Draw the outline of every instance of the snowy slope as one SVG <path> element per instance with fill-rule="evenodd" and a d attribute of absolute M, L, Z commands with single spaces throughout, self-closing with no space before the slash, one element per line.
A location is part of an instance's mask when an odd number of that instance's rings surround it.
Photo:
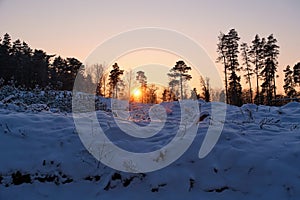
<path fill-rule="evenodd" d="M 15 109 L 0 108 L 0 199 L 165 199 L 300 199 L 300 103 L 290 103 L 282 107 L 275 107 L 259 106 L 248 104 L 241 107 L 228 106 L 226 118 L 222 134 L 217 144 L 209 155 L 203 159 L 198 159 L 198 153 L 209 124 L 215 123 L 213 117 L 209 116 L 199 123 L 199 127 L 196 138 L 190 148 L 175 162 L 169 166 L 160 170 L 143 174 L 135 174 L 119 172 L 100 163 L 85 149 L 78 136 L 71 113 L 54 113 L 50 111 L 34 112 L 29 111 L 19 112 Z M 97 111 L 99 120 L 111 134 L 111 139 L 131 150 L 159 148 L 166 144 L 172 137 L 173 129 L 180 117 L 179 103 L 165 103 L 168 110 L 168 115 L 172 121 L 167 127 L 169 131 L 163 134 L 159 134 L 147 142 L 138 140 L 130 141 L 124 136 L 118 136 L 118 126 L 114 123 L 112 112 Z M 137 111 L 129 118 L 141 124 L 147 124 L 147 111 L 150 107 L 136 104 Z M 201 106 L 201 113 L 210 113 L 211 105 L 216 103 L 207 103 L 200 102 Z"/>

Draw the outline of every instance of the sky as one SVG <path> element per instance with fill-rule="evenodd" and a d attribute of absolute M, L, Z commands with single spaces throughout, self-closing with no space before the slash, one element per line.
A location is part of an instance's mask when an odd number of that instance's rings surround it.
<path fill-rule="evenodd" d="M 214 64 L 217 56 L 216 49 L 217 37 L 220 32 L 227 32 L 234 27 L 238 32 L 242 42 L 250 43 L 256 34 L 265 37 L 273 33 L 280 47 L 279 66 L 278 71 L 281 79 L 283 79 L 282 70 L 287 65 L 293 65 L 300 61 L 300 21 L 300 0 L 254 0 L 250 1 L 232 0 L 223 1 L 213 0 L 163 0 L 134 0 L 120 1 L 112 0 L 108 1 L 100 0 L 53 0 L 49 1 L 31 0 L 0 0 L 0 17 L 1 21 L 0 32 L 1 37 L 6 33 L 10 34 L 13 40 L 18 39 L 24 40 L 33 48 L 43 49 L 50 54 L 55 54 L 64 57 L 75 57 L 83 62 L 97 46 L 115 35 L 134 29 L 146 27 L 156 27 L 173 30 L 183 34 L 192 39 L 204 48 Z M 222 77 L 222 67 L 216 63 L 219 73 Z M 134 63 L 123 63 L 134 67 Z M 170 67 L 176 63 L 167 63 Z M 278 80 L 278 84 L 282 85 L 282 80 Z M 282 90 L 280 85 L 277 89 Z"/>

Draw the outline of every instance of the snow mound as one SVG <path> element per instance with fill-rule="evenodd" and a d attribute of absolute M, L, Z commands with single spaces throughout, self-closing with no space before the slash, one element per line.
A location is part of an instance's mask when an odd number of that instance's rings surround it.
<path fill-rule="evenodd" d="M 0 199 L 248 199 L 300 199 L 300 103 L 290 103 L 281 107 L 258 106 L 249 104 L 240 107 L 228 106 L 226 112 L 226 121 L 216 122 L 211 113 L 212 105 L 217 107 L 219 103 L 198 103 L 201 111 L 200 116 L 207 116 L 198 122 L 199 126 L 196 138 L 188 150 L 175 162 L 169 166 L 160 170 L 149 173 L 139 173 L 135 174 L 119 172 L 103 165 L 89 154 L 81 142 L 76 131 L 71 113 L 57 113 L 40 111 L 50 109 L 48 104 L 31 104 L 31 111 L 21 112 L 15 109 L 10 109 L 3 105 L 17 105 L 2 101 L 0 108 Z M 157 135 L 146 141 L 128 139 L 115 124 L 112 112 L 97 111 L 99 122 L 103 129 L 109 133 L 112 139 L 124 148 L 136 150 L 143 148 L 150 150 L 163 147 L 174 135 L 175 126 L 180 119 L 179 103 L 164 103 L 163 105 L 168 111 L 168 116 L 173 122 L 166 124 L 166 133 Z M 198 159 L 198 153 L 208 127 L 218 123 L 224 123 L 224 127 L 220 138 L 213 150 L 203 159 Z M 147 118 L 148 105 L 138 104 L 133 111 L 133 118 Z"/>

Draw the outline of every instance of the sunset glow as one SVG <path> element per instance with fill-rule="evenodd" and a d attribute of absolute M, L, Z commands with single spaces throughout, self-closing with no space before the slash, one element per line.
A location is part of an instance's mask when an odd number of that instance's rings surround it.
<path fill-rule="evenodd" d="M 133 90 L 133 94 L 134 98 L 139 98 L 140 97 L 142 93 L 140 89 L 137 88 Z"/>

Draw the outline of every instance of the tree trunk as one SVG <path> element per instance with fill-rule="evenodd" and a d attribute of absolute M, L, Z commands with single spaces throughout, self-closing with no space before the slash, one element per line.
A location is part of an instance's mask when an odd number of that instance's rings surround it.
<path fill-rule="evenodd" d="M 180 74 L 180 88 L 181 100 L 183 100 L 183 92 L 182 79 L 182 74 Z"/>
<path fill-rule="evenodd" d="M 224 68 L 224 72 L 225 78 L 224 76 L 225 80 L 225 89 L 226 103 L 227 105 L 229 103 L 228 98 L 228 87 L 227 76 L 227 72 L 226 59 L 224 54 L 223 56 Z"/>
<path fill-rule="evenodd" d="M 273 85 L 274 93 L 274 99 L 276 99 L 276 79 L 275 81 L 276 77 L 275 72 L 274 73 L 274 77 L 273 81 L 274 87 Z"/>
<path fill-rule="evenodd" d="M 249 90 L 250 94 L 250 102 L 253 103 L 253 97 L 252 92 L 251 79 L 249 69 L 248 61 L 246 61 L 247 68 L 248 74 L 248 78 L 249 88 L 250 92 Z"/>
<path fill-rule="evenodd" d="M 117 83 L 115 86 L 115 98 L 117 99 L 118 98 L 117 95 Z"/>
<path fill-rule="evenodd" d="M 258 66 L 256 66 L 256 90 L 257 104 L 260 104 L 260 98 L 259 89 L 259 85 L 258 78 L 259 80 L 258 76 L 259 78 L 258 73 Z"/>

